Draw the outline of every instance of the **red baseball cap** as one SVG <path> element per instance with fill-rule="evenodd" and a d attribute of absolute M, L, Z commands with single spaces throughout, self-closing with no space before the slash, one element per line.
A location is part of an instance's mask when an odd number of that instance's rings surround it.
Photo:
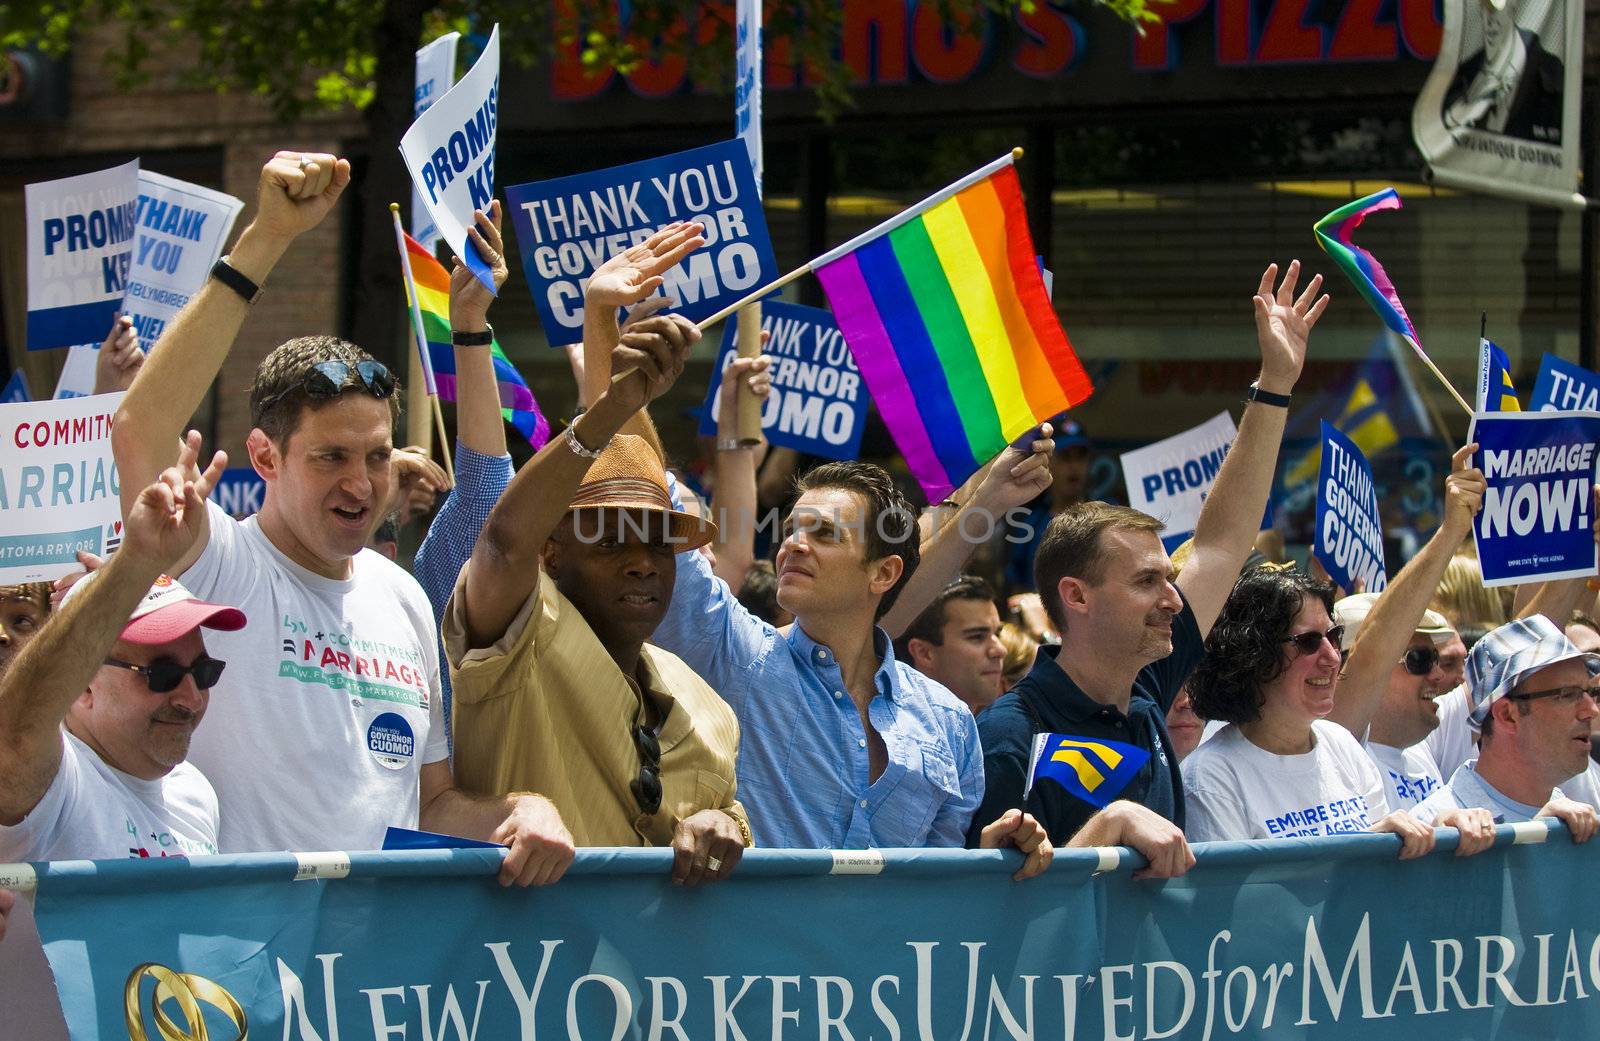
<path fill-rule="evenodd" d="M 158 578 L 133 611 L 119 638 L 126 642 L 141 645 L 158 645 L 174 641 L 200 627 L 224 631 L 238 631 L 246 625 L 246 616 L 237 608 L 205 602 L 197 598 L 175 579 L 163 574 Z M 63 605 L 93 581 L 100 572 L 96 571 L 77 581 L 62 600 Z"/>

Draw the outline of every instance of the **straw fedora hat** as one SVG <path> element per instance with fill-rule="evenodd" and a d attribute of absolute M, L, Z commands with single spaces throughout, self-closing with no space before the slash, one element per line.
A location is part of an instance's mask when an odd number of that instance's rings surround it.
<path fill-rule="evenodd" d="M 643 510 L 665 514 L 669 521 L 669 538 L 678 552 L 694 549 L 711 542 L 717 533 L 714 522 L 673 508 L 668 490 L 665 471 L 659 457 L 644 438 L 636 435 L 617 434 L 590 467 L 569 505 L 569 510 Z"/>

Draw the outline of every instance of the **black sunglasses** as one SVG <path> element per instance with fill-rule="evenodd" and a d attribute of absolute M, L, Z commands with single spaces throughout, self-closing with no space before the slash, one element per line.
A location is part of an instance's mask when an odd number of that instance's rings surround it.
<path fill-rule="evenodd" d="M 312 400 L 325 400 L 339 396 L 343 392 L 353 372 L 358 378 L 361 386 L 376 399 L 387 399 L 394 393 L 396 382 L 390 370 L 380 362 L 370 359 L 357 362 L 353 367 L 344 361 L 330 360 L 318 363 L 308 370 L 298 386 L 291 385 L 261 403 L 259 411 L 264 413 L 296 389 L 303 390 Z"/>
<path fill-rule="evenodd" d="M 1406 652 L 1401 662 L 1409 673 L 1416 676 L 1425 676 L 1438 666 L 1440 661 L 1440 653 L 1435 647 L 1410 647 Z"/>
<path fill-rule="evenodd" d="M 109 666 L 126 669 L 142 676 L 152 693 L 167 693 L 176 689 L 186 675 L 193 675 L 196 688 L 207 691 L 215 685 L 224 670 L 226 662 L 202 654 L 186 667 L 170 658 L 162 657 L 154 660 L 146 667 L 107 657 L 103 663 Z"/>
<path fill-rule="evenodd" d="M 1342 639 L 1344 632 L 1344 625 L 1335 625 L 1325 632 L 1312 630 L 1290 636 L 1282 642 L 1293 643 L 1300 656 L 1318 653 L 1325 638 L 1343 658 L 1344 653 L 1342 649 Z"/>
<path fill-rule="evenodd" d="M 640 775 L 630 783 L 630 788 L 642 813 L 653 816 L 660 809 L 663 793 L 660 777 L 661 752 L 656 730 L 635 724 L 632 728 L 632 737 L 641 759 Z"/>

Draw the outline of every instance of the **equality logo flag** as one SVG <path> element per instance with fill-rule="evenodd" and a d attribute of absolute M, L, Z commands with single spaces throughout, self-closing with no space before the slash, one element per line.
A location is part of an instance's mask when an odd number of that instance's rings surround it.
<path fill-rule="evenodd" d="M 929 501 L 939 502 L 997 453 L 1041 423 L 1086 400 L 1094 389 L 1062 328 L 1040 275 L 1012 153 L 1007 155 L 811 262 L 878 410 Z"/>
<path fill-rule="evenodd" d="M 1480 338 L 1480 345 L 1478 379 L 1477 412 L 1516 412 L 1521 410 L 1517 393 L 1509 372 L 1509 358 L 1501 348 L 1486 338 Z"/>
<path fill-rule="evenodd" d="M 1150 752 L 1134 745 L 1100 738 L 1093 739 L 1054 733 L 1040 733 L 1034 737 L 1032 760 L 1024 798 L 1041 778 L 1053 780 L 1070 794 L 1102 809 L 1117 797 L 1150 759 Z"/>

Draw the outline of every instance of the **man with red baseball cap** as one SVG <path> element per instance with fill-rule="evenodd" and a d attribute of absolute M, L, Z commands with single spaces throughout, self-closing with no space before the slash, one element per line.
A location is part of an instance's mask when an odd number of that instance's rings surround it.
<path fill-rule="evenodd" d="M 218 804 L 211 783 L 184 759 L 224 663 L 208 655 L 200 630 L 238 631 L 246 624 L 245 614 L 232 607 L 203 602 L 163 572 L 184 555 L 199 533 L 205 498 L 227 461 L 221 452 L 197 480 L 184 480 L 198 450 L 186 445 L 182 459 L 141 492 L 126 520 L 123 546 L 103 566 L 74 585 L 48 623 L 13 662 L 0 684 L 0 861 L 183 856 L 217 852 Z"/>

